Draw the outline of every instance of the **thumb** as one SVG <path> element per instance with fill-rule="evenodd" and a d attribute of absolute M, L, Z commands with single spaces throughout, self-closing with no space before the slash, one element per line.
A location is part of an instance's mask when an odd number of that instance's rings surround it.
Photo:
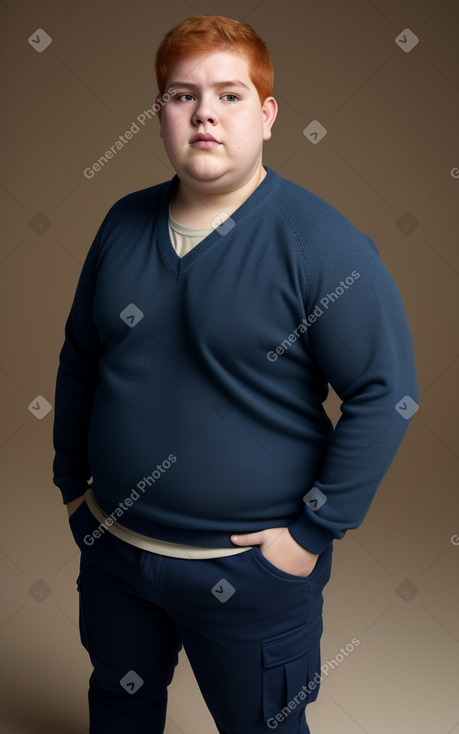
<path fill-rule="evenodd" d="M 263 531 L 259 531 L 261 532 L 257 532 L 239 535 L 231 535 L 230 538 L 232 543 L 239 546 L 256 545 L 260 544 L 263 539 Z"/>

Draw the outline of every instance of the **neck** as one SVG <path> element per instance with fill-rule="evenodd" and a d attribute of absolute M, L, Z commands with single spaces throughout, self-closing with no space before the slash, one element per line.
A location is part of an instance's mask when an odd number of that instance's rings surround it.
<path fill-rule="evenodd" d="M 201 228 L 209 228 L 213 226 L 212 220 L 223 211 L 229 216 L 245 202 L 266 176 L 266 172 L 261 164 L 247 181 L 233 190 L 212 192 L 201 191 L 181 180 L 171 204 L 171 215 L 177 221 L 186 226 Z"/>

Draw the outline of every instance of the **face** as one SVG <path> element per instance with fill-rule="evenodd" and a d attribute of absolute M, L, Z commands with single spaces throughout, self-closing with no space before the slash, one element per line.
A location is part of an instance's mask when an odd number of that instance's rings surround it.
<path fill-rule="evenodd" d="M 235 52 L 215 51 L 209 53 L 188 55 L 179 59 L 170 70 L 166 86 L 175 88 L 176 93 L 160 112 L 161 132 L 166 152 L 181 181 L 197 192 L 225 192 L 232 191 L 242 186 L 261 170 L 263 141 L 271 138 L 271 128 L 277 113 L 277 104 L 271 96 L 262 105 L 256 88 L 250 79 L 248 63 L 242 55 Z"/>

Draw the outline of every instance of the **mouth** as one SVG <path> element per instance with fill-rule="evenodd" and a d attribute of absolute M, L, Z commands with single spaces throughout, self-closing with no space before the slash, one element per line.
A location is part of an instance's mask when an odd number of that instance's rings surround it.
<path fill-rule="evenodd" d="M 211 134 L 207 133 L 201 133 L 192 137 L 190 141 L 190 145 L 195 148 L 202 149 L 211 149 L 219 146 L 221 143 L 214 138 Z"/>

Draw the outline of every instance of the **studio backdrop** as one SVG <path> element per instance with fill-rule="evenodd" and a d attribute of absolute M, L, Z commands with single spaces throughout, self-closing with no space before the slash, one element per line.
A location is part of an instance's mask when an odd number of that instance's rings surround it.
<path fill-rule="evenodd" d="M 64 326 L 84 259 L 106 210 L 123 195 L 172 178 L 173 172 L 162 146 L 155 104 L 154 53 L 166 31 L 194 14 L 223 14 L 251 24 L 267 44 L 273 59 L 279 115 L 265 149 L 264 164 L 331 203 L 374 240 L 401 293 L 412 330 L 420 388 L 419 409 L 363 525 L 335 544 L 333 576 L 326 590 L 320 698 L 309 709 L 308 721 L 314 734 L 459 734 L 458 661 L 459 641 L 458 359 L 459 61 L 458 46 L 459 0 L 147 0 L 4 0 L 0 3 L 1 47 L 2 157 L 0 183 L 3 228 L 0 257 L 2 313 L 0 462 L 2 467 L 0 563 L 3 589 L 0 613 L 1 731 L 5 734 L 85 734 L 88 730 L 86 697 L 90 663 L 79 641 L 77 591 L 78 555 L 58 489 L 52 483 L 52 435 L 54 386 Z M 183 651 L 170 692 L 166 734 L 216 734 Z M 327 405 L 333 421 L 339 417 L 339 400 L 332 394 Z"/>

